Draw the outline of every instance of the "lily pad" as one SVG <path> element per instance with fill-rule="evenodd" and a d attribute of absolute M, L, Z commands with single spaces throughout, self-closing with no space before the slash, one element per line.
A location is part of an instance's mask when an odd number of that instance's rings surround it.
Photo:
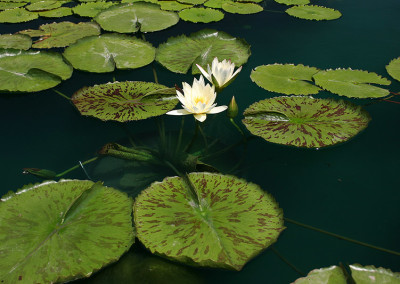
<path fill-rule="evenodd" d="M 130 4 L 123 4 L 115 5 L 99 13 L 94 19 L 104 30 L 122 33 L 133 33 L 138 31 L 145 32 L 152 32 L 162 30 L 174 25 L 179 21 L 179 17 L 175 12 L 165 11 L 161 10 L 159 5 L 151 3 L 141 2 Z"/>
<path fill-rule="evenodd" d="M 51 88 L 59 84 L 63 80 L 70 78 L 73 70 L 71 66 L 65 62 L 60 54 L 52 52 L 28 51 L 2 50 L 0 53 L 0 91 L 17 92 L 35 92 Z"/>
<path fill-rule="evenodd" d="M 306 5 L 310 3 L 310 1 L 308 0 L 273 0 L 276 2 L 280 4 L 291 5 Z"/>
<path fill-rule="evenodd" d="M 224 18 L 224 14 L 221 11 L 210 8 L 189 8 L 179 12 L 179 17 L 182 19 L 186 21 L 197 23 L 205 23 L 216 22 L 221 20 Z"/>
<path fill-rule="evenodd" d="M 25 9 L 29 11 L 41 11 L 50 10 L 61 7 L 63 3 L 63 1 L 37 1 L 26 6 Z"/>
<path fill-rule="evenodd" d="M 188 4 L 183 4 L 176 1 L 159 1 L 158 3 L 161 7 L 162 10 L 173 11 L 179 11 L 188 8 L 192 7 L 194 5 Z"/>
<path fill-rule="evenodd" d="M 381 267 L 377 268 L 373 266 L 362 266 L 358 264 L 354 264 L 350 266 L 351 273 L 353 278 L 357 284 L 373 284 L 377 283 L 382 284 L 400 284 L 400 273 L 395 273 L 388 269 L 382 268 Z"/>
<path fill-rule="evenodd" d="M 252 3 L 229 2 L 228 2 L 222 4 L 222 9 L 227 12 L 229 13 L 244 14 L 252 14 L 257 13 L 263 11 L 263 9 L 260 5 Z"/>
<path fill-rule="evenodd" d="M 49 18 L 57 18 L 69 16 L 73 14 L 72 9 L 68 7 L 60 7 L 52 10 L 46 11 L 37 12 L 39 13 L 39 16 Z"/>
<path fill-rule="evenodd" d="M 57 23 L 47 24 L 39 26 L 39 30 L 24 30 L 19 33 L 24 34 L 34 37 L 41 37 L 36 41 L 35 41 L 32 47 L 37 48 L 43 48 L 64 47 L 69 45 L 75 42 L 79 39 L 87 36 L 96 35 L 100 35 L 100 28 L 97 24 L 88 22 L 82 22 L 77 24 L 70 22 L 61 22 Z"/>
<path fill-rule="evenodd" d="M 312 76 L 320 70 L 318 68 L 305 66 L 301 64 L 297 65 L 291 64 L 273 64 L 271 65 L 264 65 L 256 67 L 251 73 L 250 77 L 257 85 L 269 91 L 286 94 L 302 95 L 317 94 L 320 90 L 320 88 L 312 84 Z"/>
<path fill-rule="evenodd" d="M 196 65 L 205 66 L 212 63 L 213 59 L 217 56 L 220 62 L 224 59 L 229 59 L 238 67 L 246 63 L 250 54 L 250 46 L 244 40 L 233 37 L 226 33 L 214 30 L 206 29 L 192 34 L 188 37 L 184 35 L 176 37 L 169 38 L 166 43 L 161 44 L 157 49 L 156 60 L 170 71 L 185 74 L 192 66 L 192 74 L 199 74 L 200 72 Z"/>
<path fill-rule="evenodd" d="M 91 87 L 86 87 L 79 90 L 72 96 L 72 100 L 75 105 L 82 115 L 93 116 L 102 120 L 112 120 L 122 122 L 145 119 L 150 117 L 162 115 L 174 108 L 178 102 L 175 89 L 164 86 L 159 84 L 147 82 L 117 82 L 98 85 Z"/>
<path fill-rule="evenodd" d="M 84 17 L 90 17 L 92 18 L 96 16 L 102 11 L 116 4 L 112 2 L 91 2 L 89 3 L 83 3 L 77 6 L 73 7 L 73 12 L 78 15 Z"/>
<path fill-rule="evenodd" d="M 77 69 L 86 71 L 99 73 L 106 72 L 112 72 L 115 68 L 122 69 L 132 69 L 142 67 L 151 63 L 155 57 L 155 48 L 149 43 L 139 39 L 125 35 L 113 34 L 104 34 L 99 36 L 91 36 L 79 40 L 74 44 L 65 49 L 64 55 L 71 64 Z"/>
<path fill-rule="evenodd" d="M 399 58 L 393 59 L 386 67 L 386 69 L 389 75 L 393 77 L 395 79 L 399 81 L 400 81 L 400 56 Z"/>
<path fill-rule="evenodd" d="M 15 49 L 28 50 L 30 47 L 31 49 L 32 41 L 30 37 L 26 35 L 14 34 L 15 35 L 9 34 L 3 34 L 1 35 L 0 36 L 0 48 L 6 49 L 9 48 Z"/>
<path fill-rule="evenodd" d="M 7 2 L 0 2 L 0 10 L 5 10 L 17 8 L 25 6 L 28 3 L 24 2 L 19 3 Z"/>
<path fill-rule="evenodd" d="M 300 278 L 295 281 L 294 284 L 347 284 L 346 278 L 341 268 L 337 266 L 330 266 L 332 267 L 317 269 L 313 270 L 305 277 Z"/>
<path fill-rule="evenodd" d="M 353 98 L 377 98 L 389 95 L 389 90 L 374 86 L 369 84 L 391 85 L 391 82 L 375 73 L 361 70 L 343 69 L 337 69 L 335 70 L 320 71 L 313 76 L 315 83 L 319 86 L 335 94 Z"/>
<path fill-rule="evenodd" d="M 189 192 L 187 184 L 179 177 L 169 177 L 160 182 L 154 183 L 135 199 L 134 216 L 138 239 L 152 252 L 179 261 L 200 266 L 217 267 L 239 270 L 251 259 L 276 241 L 280 233 L 284 229 L 282 211 L 272 197 L 256 185 L 232 176 L 208 173 L 192 173 L 187 176 L 198 196 L 195 200 Z"/>
<path fill-rule="evenodd" d="M 39 17 L 38 13 L 32 12 L 30 12 L 23 8 L 14 8 L 16 9 L 11 9 L 3 11 L 0 12 L 0 23 L 18 23 L 30 21 L 38 18 Z"/>
<path fill-rule="evenodd" d="M 104 266 L 119 259 L 122 254 L 127 251 L 134 241 L 134 235 L 131 216 L 132 208 L 132 201 L 125 193 L 88 181 L 62 180 L 58 182 L 51 181 L 27 187 L 15 194 L 1 200 L 0 213 L 0 282 L 9 283 L 46 283 L 65 282 L 90 275 Z"/>
<path fill-rule="evenodd" d="M 199 5 L 204 4 L 202 3 L 206 2 L 206 0 L 180 0 L 178 1 L 184 4 Z"/>
<path fill-rule="evenodd" d="M 204 5 L 206 7 L 221 9 L 222 9 L 222 4 L 227 2 L 229 3 L 234 1 L 231 0 L 209 0 L 205 2 Z"/>
<path fill-rule="evenodd" d="M 298 147 L 317 148 L 328 146 L 343 142 L 351 138 L 367 127 L 370 120 L 369 114 L 359 106 L 346 101 L 338 101 L 330 99 L 315 99 L 311 97 L 299 96 L 294 96 L 288 97 L 284 96 L 264 100 L 254 103 L 245 110 L 243 123 L 252 134 L 259 136 L 270 142 Z"/>
<path fill-rule="evenodd" d="M 334 20 L 339 18 L 343 15 L 340 12 L 334 9 L 329 8 L 321 6 L 311 5 L 298 5 L 287 9 L 285 12 L 291 16 L 303 19 L 310 20 L 318 20 L 316 21 L 325 20 Z"/>

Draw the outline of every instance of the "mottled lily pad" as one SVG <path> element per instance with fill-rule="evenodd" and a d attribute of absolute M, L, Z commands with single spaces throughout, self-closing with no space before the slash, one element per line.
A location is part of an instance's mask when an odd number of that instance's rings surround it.
<path fill-rule="evenodd" d="M 285 12 L 291 16 L 303 19 L 310 20 L 318 20 L 316 21 L 325 20 L 334 20 L 339 18 L 343 15 L 340 12 L 334 9 L 329 8 L 320 6 L 312 5 L 298 5 L 287 9 Z"/>
<path fill-rule="evenodd" d="M 343 69 L 337 69 L 335 70 L 320 71 L 313 76 L 315 83 L 319 86 L 335 94 L 353 98 L 376 98 L 388 96 L 390 91 L 370 84 L 390 85 L 391 82 L 375 73 L 361 70 Z"/>
<path fill-rule="evenodd" d="M 228 2 L 226 2 L 222 4 L 222 9 L 227 12 L 229 13 L 244 14 L 252 14 L 257 13 L 263 11 L 263 9 L 260 5 L 252 3 L 229 2 Z"/>
<path fill-rule="evenodd" d="M 105 72 L 112 72 L 115 68 L 122 69 L 132 69 L 142 67 L 151 63 L 155 57 L 155 50 L 150 43 L 144 41 L 136 38 L 125 35 L 113 34 L 102 34 L 104 35 L 87 37 L 79 40 L 74 44 L 65 49 L 64 55 L 71 64 L 77 69 L 92 72 L 100 73 Z"/>
<path fill-rule="evenodd" d="M 102 11 L 116 4 L 112 2 L 91 2 L 89 3 L 83 3 L 73 8 L 73 12 L 78 15 L 84 17 L 90 17 L 92 18 L 96 16 Z"/>
<path fill-rule="evenodd" d="M 223 32 L 209 29 L 206 29 L 192 34 L 188 37 L 183 35 L 177 37 L 169 38 L 166 43 L 161 44 L 157 49 L 156 60 L 170 71 L 178 73 L 187 73 L 192 66 L 192 74 L 199 74 L 200 72 L 196 65 L 205 66 L 212 63 L 213 59 L 217 56 L 220 62 L 224 59 L 230 59 L 236 66 L 240 66 L 247 62 L 248 58 L 250 55 L 250 46 L 243 40 L 231 36 Z"/>
<path fill-rule="evenodd" d="M 17 92 L 34 92 L 44 90 L 56 86 L 63 80 L 70 78 L 73 70 L 71 66 L 65 62 L 60 54 L 52 52 L 28 51 L 2 50 L 0 53 L 0 91 Z"/>
<path fill-rule="evenodd" d="M 270 142 L 298 147 L 317 148 L 333 145 L 347 140 L 351 138 L 367 127 L 370 120 L 369 114 L 359 106 L 346 101 L 338 101 L 330 99 L 315 99 L 311 97 L 299 96 L 294 96 L 288 97 L 284 96 L 267 99 L 254 103 L 245 110 L 243 123 L 252 134 L 259 136 Z"/>
<path fill-rule="evenodd" d="M 147 82 L 133 82 L 128 81 L 124 82 L 116 82 L 82 88 L 73 95 L 72 100 L 75 105 L 82 115 L 93 116 L 102 120 L 112 120 L 122 122 L 145 119 L 150 117 L 162 115 L 174 108 L 178 102 L 175 89 L 158 84 Z"/>
<path fill-rule="evenodd" d="M 188 8 L 192 7 L 194 5 L 188 4 L 183 4 L 176 1 L 159 1 L 158 3 L 161 7 L 162 10 L 173 11 L 179 11 Z"/>
<path fill-rule="evenodd" d="M 39 16 L 49 18 L 59 18 L 69 16 L 73 14 L 72 9 L 68 7 L 60 7 L 52 10 L 46 11 L 37 12 L 39 13 Z"/>
<path fill-rule="evenodd" d="M 26 187 L 17 193 L 1 199 L 0 214 L 0 250 L 1 254 L 0 263 L 0 282 L 9 283 L 46 283 L 65 282 L 90 275 L 104 266 L 119 259 L 122 254 L 128 250 L 134 241 L 134 235 L 131 216 L 132 208 L 132 201 L 125 193 L 88 181 L 79 181 L 64 180 L 57 182 L 48 182 Z"/>
<path fill-rule="evenodd" d="M 400 56 L 399 58 L 393 59 L 386 67 L 386 69 L 389 75 L 393 77 L 395 79 L 399 81 L 400 81 Z"/>
<path fill-rule="evenodd" d="M 37 48 L 43 48 L 64 47 L 69 45 L 75 42 L 79 39 L 85 37 L 100 34 L 100 28 L 97 24 L 88 22 L 82 22 L 77 24 L 70 22 L 61 22 L 57 23 L 53 23 L 39 26 L 39 30 L 24 30 L 19 33 L 24 34 L 34 37 L 41 37 L 36 41 L 35 41 L 32 47 Z"/>
<path fill-rule="evenodd" d="M 179 21 L 179 17 L 175 12 L 165 11 L 161 10 L 159 5 L 143 2 L 139 2 L 131 4 L 123 4 L 115 5 L 99 13 L 94 19 L 104 30 L 122 33 L 133 33 L 138 31 L 147 32 L 152 32 L 162 30 L 174 25 Z"/>
<path fill-rule="evenodd" d="M 400 284 L 400 273 L 393 272 L 389 269 L 381 268 L 382 267 L 377 268 L 373 266 L 362 266 L 358 264 L 354 264 L 349 266 L 351 271 L 352 277 L 355 281 L 355 283 L 360 284 L 396 284 Z"/>
<path fill-rule="evenodd" d="M 136 198 L 134 209 L 134 216 L 138 239 L 152 252 L 179 261 L 200 266 L 217 267 L 239 270 L 252 258 L 276 241 L 280 233 L 284 229 L 282 211 L 272 197 L 256 185 L 232 176 L 208 173 L 190 173 L 188 178 L 197 194 L 196 198 L 190 193 L 186 182 L 181 177 L 169 177 L 160 182 L 154 183 Z"/>
<path fill-rule="evenodd" d="M 32 41 L 30 37 L 26 35 L 14 34 L 15 35 L 9 34 L 3 34 L 1 35 L 0 36 L 0 48 L 6 49 L 9 48 L 25 50 L 28 50 L 30 47 L 31 49 Z"/>
<path fill-rule="evenodd" d="M 224 18 L 224 14 L 221 11 L 210 8 L 189 8 L 179 12 L 179 17 L 183 20 L 196 23 L 205 23 L 216 22 L 221 20 Z"/>
<path fill-rule="evenodd" d="M 23 8 L 14 8 L 16 9 L 11 9 L 3 11 L 0 12 L 0 23 L 18 23 L 30 21 L 38 18 L 39 17 L 38 13 L 34 12 L 30 12 Z"/>
<path fill-rule="evenodd" d="M 285 94 L 303 95 L 316 94 L 320 91 L 320 88 L 312 84 L 312 76 L 319 71 L 319 69 L 302 65 L 286 64 L 274 64 L 270 65 L 264 65 L 256 67 L 251 73 L 250 77 L 257 85 L 269 91 Z"/>
<path fill-rule="evenodd" d="M 41 11 L 50 10 L 61 7 L 63 3 L 63 1 L 37 1 L 26 6 L 25 9 L 29 11 Z"/>
<path fill-rule="evenodd" d="M 273 0 L 276 2 L 280 4 L 291 5 L 306 5 L 310 3 L 310 1 L 308 0 Z"/>

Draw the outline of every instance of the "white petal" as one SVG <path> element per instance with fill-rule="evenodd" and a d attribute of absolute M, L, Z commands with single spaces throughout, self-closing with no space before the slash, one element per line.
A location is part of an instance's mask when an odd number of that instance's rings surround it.
<path fill-rule="evenodd" d="M 207 73 L 199 64 L 196 64 L 196 65 L 201 72 L 207 79 L 208 80 L 212 79 L 211 78 L 211 72 Z"/>
<path fill-rule="evenodd" d="M 177 110 L 173 110 L 166 113 L 166 114 L 171 115 L 186 115 L 191 114 L 191 113 L 184 109 L 179 109 Z"/>
<path fill-rule="evenodd" d="M 211 109 L 206 113 L 210 114 L 214 114 L 219 113 L 226 110 L 229 107 L 227 106 L 217 106 L 219 107 L 215 107 Z"/>
<path fill-rule="evenodd" d="M 205 121 L 206 117 L 206 114 L 194 114 L 195 119 L 196 119 L 201 122 Z"/>

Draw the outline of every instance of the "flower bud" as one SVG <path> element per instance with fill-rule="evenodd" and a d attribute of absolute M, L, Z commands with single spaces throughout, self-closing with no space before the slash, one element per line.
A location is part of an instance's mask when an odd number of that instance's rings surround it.
<path fill-rule="evenodd" d="M 227 116 L 232 119 L 236 117 L 238 113 L 238 106 L 235 100 L 234 96 L 233 96 L 230 103 L 229 103 L 227 111 Z"/>

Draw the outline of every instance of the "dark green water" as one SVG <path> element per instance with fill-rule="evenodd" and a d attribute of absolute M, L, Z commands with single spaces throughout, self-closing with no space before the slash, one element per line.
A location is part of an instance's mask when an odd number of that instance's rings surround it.
<path fill-rule="evenodd" d="M 280 146 L 256 139 L 251 142 L 246 163 L 238 175 L 259 185 L 274 196 L 283 210 L 286 217 L 358 240 L 399 251 L 400 181 L 400 105 L 381 102 L 364 107 L 373 118 L 367 129 L 347 143 L 321 150 L 306 150 Z M 205 28 L 214 28 L 245 39 L 251 46 L 252 55 L 235 82 L 225 90 L 219 104 L 227 104 L 233 94 L 242 110 L 254 102 L 274 95 L 253 84 L 249 76 L 252 69 L 262 64 L 283 63 L 299 63 L 324 69 L 342 67 L 372 71 L 391 79 L 384 69 L 390 60 L 400 56 L 400 26 L 398 20 L 400 2 L 396 0 L 375 1 L 369 0 L 325 0 L 312 3 L 338 9 L 344 16 L 338 20 L 318 22 L 295 19 L 283 13 L 269 11 L 249 16 L 236 16 L 227 14 L 222 22 L 211 24 L 190 24 L 182 22 L 166 31 L 146 35 L 147 40 L 157 46 L 171 36 L 190 33 Z M 45 168 L 60 172 L 95 155 L 97 150 L 106 143 L 126 139 L 126 128 L 138 139 L 150 136 L 157 131 L 153 120 L 128 123 L 125 129 L 118 123 L 107 123 L 91 118 L 82 117 L 67 100 L 50 91 L 23 95 L 0 95 L 0 106 L 2 145 L 0 170 L 3 181 L 0 194 L 40 180 L 32 176 L 22 175 L 22 167 Z M 286 223 L 287 228 L 281 235 L 274 247 L 291 262 L 304 272 L 317 268 L 343 263 L 381 266 L 400 272 L 400 257 L 356 245 Z M 290 283 L 300 276 L 271 251 L 267 250 L 246 265 L 241 272 L 206 270 L 196 271 L 209 283 Z M 114 74 L 90 74 L 74 71 L 73 77 L 55 88 L 69 96 L 81 87 L 112 81 L 113 75 L 118 80 L 153 81 L 152 66 L 137 70 L 119 71 Z M 232 143 L 240 138 L 221 117 L 205 121 L 210 136 L 223 136 L 226 141 Z M 174 74 L 155 64 L 160 83 L 167 85 L 179 84 L 183 81 L 192 82 L 192 76 Z M 9 33 L 28 28 L 36 28 L 45 21 L 37 20 L 25 24 L 13 25 L 0 24 L 0 33 Z M 177 130 L 181 119 L 175 117 L 165 117 L 168 129 Z M 282 6 L 267 0 L 264 8 L 282 12 Z M 68 178 L 86 179 L 85 173 L 79 170 L 69 173 Z M 389 90 L 400 92 L 400 83 L 393 80 Z M 117 182 L 114 177 L 104 182 L 115 187 Z M 96 164 L 88 167 L 89 174 L 96 172 Z M 357 100 L 357 104 L 368 104 L 370 100 Z M 317 97 L 331 96 L 322 92 Z"/>

